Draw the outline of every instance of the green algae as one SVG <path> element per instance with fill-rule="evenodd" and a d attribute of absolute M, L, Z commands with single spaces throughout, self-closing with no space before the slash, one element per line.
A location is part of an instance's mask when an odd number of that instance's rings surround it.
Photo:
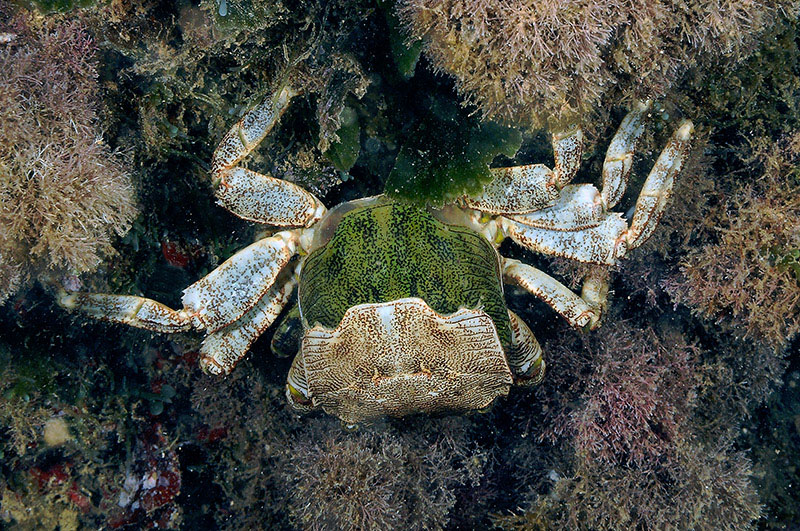
<path fill-rule="evenodd" d="M 482 122 L 451 103 L 438 99 L 432 99 L 422 117 L 401 148 L 386 182 L 385 191 L 389 196 L 422 204 L 441 205 L 465 195 L 477 195 L 492 178 L 488 165 L 499 155 L 513 157 L 521 145 L 522 137 L 517 129 L 505 127 L 492 122 Z"/>
<path fill-rule="evenodd" d="M 391 50 L 392 57 L 400 75 L 405 79 L 409 79 L 413 76 L 423 48 L 423 43 L 422 39 L 414 38 L 409 39 L 403 28 L 400 20 L 395 11 L 395 3 L 387 0 L 376 0 L 384 15 L 389 31 L 388 37 Z"/>
<path fill-rule="evenodd" d="M 332 163 L 336 169 L 343 172 L 347 172 L 355 165 L 360 151 L 361 143 L 360 134 L 361 130 L 356 112 L 351 108 L 344 108 L 341 114 L 341 126 L 336 133 L 340 139 L 336 142 L 331 143 L 330 147 L 324 154 Z"/>
<path fill-rule="evenodd" d="M 331 329 L 337 327 L 345 312 L 356 305 L 391 301 L 411 297 L 421 298 L 434 310 L 445 315 L 455 313 L 459 308 L 482 309 L 494 320 L 502 345 L 511 345 L 511 330 L 503 295 L 499 266 L 494 249 L 482 236 L 467 228 L 445 225 L 423 210 L 408 204 L 384 201 L 379 204 L 354 210 L 343 217 L 329 242 L 306 258 L 298 290 L 298 298 L 304 319 L 311 326 L 319 323 Z"/>

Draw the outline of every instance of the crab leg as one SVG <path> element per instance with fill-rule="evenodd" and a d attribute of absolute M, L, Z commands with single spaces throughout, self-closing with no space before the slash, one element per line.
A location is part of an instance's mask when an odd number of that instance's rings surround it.
<path fill-rule="evenodd" d="M 601 224 L 605 213 L 603 208 L 601 195 L 592 184 L 578 184 L 576 185 L 568 185 L 563 188 L 559 197 L 553 205 L 539 210 L 521 215 L 506 216 L 510 219 L 530 227 L 563 231 L 572 231 L 595 227 Z"/>
<path fill-rule="evenodd" d="M 599 326 L 602 308 L 594 303 L 603 293 L 594 285 L 590 286 L 587 299 L 579 296 L 552 277 L 533 267 L 514 259 L 503 259 L 503 274 L 504 278 L 520 286 L 549 305 L 574 327 L 594 329 Z"/>
<path fill-rule="evenodd" d="M 281 271 L 297 251 L 301 231 L 282 231 L 268 238 L 262 239 L 239 251 L 208 275 L 186 289 L 182 300 L 187 312 L 199 323 L 198 328 L 203 328 L 212 333 L 234 322 L 256 305 L 273 284 Z"/>
<path fill-rule="evenodd" d="M 316 197 L 294 184 L 237 166 L 264 138 L 273 128 L 287 109 L 290 101 L 297 93 L 289 87 L 285 87 L 243 116 L 224 137 L 214 154 L 212 161 L 211 174 L 219 204 L 241 218 L 256 222 L 280 226 L 309 226 L 322 217 L 326 209 Z"/>
<path fill-rule="evenodd" d="M 161 333 L 172 333 L 186 331 L 192 329 L 192 320 L 185 310 L 176 311 L 154 300 L 136 296 L 89 293 L 70 293 L 62 292 L 57 300 L 61 306 L 70 310 L 77 309 L 94 318 L 120 323 Z"/>
<path fill-rule="evenodd" d="M 660 155 L 646 180 L 636 204 L 630 229 L 626 235 L 629 250 L 638 247 L 651 235 L 658 223 L 673 189 L 674 179 L 681 169 L 688 150 L 693 127 L 692 121 L 684 120 L 676 131 L 667 145 Z"/>
<path fill-rule="evenodd" d="M 478 196 L 462 198 L 464 203 L 469 208 L 492 214 L 523 214 L 537 210 L 553 203 L 559 196 L 559 192 L 577 173 L 580 163 L 583 136 L 580 128 L 571 131 L 553 134 L 552 139 L 555 162 L 555 172 L 542 164 L 538 164 L 489 169 L 494 178 Z"/>
<path fill-rule="evenodd" d="M 204 340 L 200 350 L 201 357 L 200 365 L 203 370 L 212 374 L 228 374 L 246 353 L 254 341 L 273 323 L 290 299 L 292 291 L 296 284 L 296 278 L 292 278 L 280 286 L 274 286 L 263 295 L 257 303 L 236 321 L 221 329 L 211 334 Z"/>
<path fill-rule="evenodd" d="M 550 204 L 558 198 L 559 190 L 555 173 L 542 164 L 529 165 L 490 169 L 494 179 L 485 186 L 481 194 L 474 197 L 464 197 L 464 204 L 470 208 L 492 214 L 510 213 L 523 214 Z"/>
<path fill-rule="evenodd" d="M 496 221 L 502 235 L 506 235 L 527 248 L 546 254 L 564 257 L 590 263 L 612 265 L 630 250 L 640 245 L 650 236 L 657 225 L 672 190 L 675 177 L 680 170 L 687 152 L 693 125 L 686 120 L 677 130 L 660 155 L 649 175 L 638 199 L 630 227 L 620 214 L 597 209 L 603 202 L 602 197 L 592 185 L 577 185 L 565 188 L 567 194 L 572 196 L 556 202 L 553 206 L 529 214 L 498 217 Z"/>
<path fill-rule="evenodd" d="M 608 299 L 610 272 L 608 268 L 604 267 L 594 267 L 582 280 L 581 298 L 599 313 L 601 317 L 606 313 L 608 306 Z"/>
<path fill-rule="evenodd" d="M 167 333 L 184 331 L 194 328 L 212 333 L 236 321 L 258 303 L 273 284 L 280 272 L 296 252 L 301 231 L 285 231 L 259 241 L 236 253 L 211 273 L 186 289 L 183 296 L 184 309 L 176 311 L 156 301 L 137 296 L 83 293 L 63 293 L 58 300 L 60 304 L 69 309 L 77 309 L 95 318 L 129 325 L 153 331 Z"/>
<path fill-rule="evenodd" d="M 583 145 L 583 135 L 582 131 L 579 127 L 569 131 L 552 133 L 552 142 L 554 153 L 556 181 L 559 190 L 567 184 L 572 181 L 579 169 L 581 160 Z"/>
<path fill-rule="evenodd" d="M 235 167 L 224 172 L 216 193 L 219 204 L 240 218 L 250 221 L 284 227 L 309 227 L 323 216 L 327 210 L 316 197 L 293 183 L 261 174 L 245 168 Z"/>
<path fill-rule="evenodd" d="M 626 251 L 624 235 L 628 229 L 627 223 L 619 213 L 605 213 L 599 223 L 576 230 L 535 227 L 502 217 L 498 218 L 502 232 L 524 247 L 545 254 L 564 257 L 588 263 L 611 265 Z"/>
<path fill-rule="evenodd" d="M 610 209 L 614 207 L 624 195 L 632 165 L 633 153 L 637 141 L 643 131 L 643 119 L 650 107 L 650 101 L 645 102 L 637 102 L 623 120 L 610 144 L 604 161 L 602 173 L 602 197 L 605 208 Z"/>
<path fill-rule="evenodd" d="M 506 355 L 508 363 L 517 384 L 528 386 L 537 385 L 544 378 L 545 365 L 541 347 L 532 332 L 522 319 L 509 310 L 508 312 L 510 320 L 512 333 L 512 344 Z"/>

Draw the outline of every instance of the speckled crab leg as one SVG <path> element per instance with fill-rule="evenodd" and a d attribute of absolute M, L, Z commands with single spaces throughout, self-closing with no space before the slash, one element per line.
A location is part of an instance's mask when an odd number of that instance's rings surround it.
<path fill-rule="evenodd" d="M 541 164 L 526 165 L 491 169 L 493 180 L 485 186 L 481 194 L 463 198 L 464 206 L 490 214 L 523 214 L 538 210 L 551 204 L 558 199 L 560 190 L 572 179 L 579 169 L 582 150 L 582 132 L 579 128 L 566 132 L 552 134 L 552 138 L 555 162 L 555 171 Z"/>
<path fill-rule="evenodd" d="M 534 335 L 524 321 L 514 313 L 508 310 L 512 333 L 512 344 L 505 354 L 516 384 L 527 386 L 538 385 L 543 379 L 545 370 L 545 364 L 542 354 L 542 349 Z"/>
<path fill-rule="evenodd" d="M 192 322 L 190 317 L 184 310 L 176 311 L 156 301 L 138 296 L 120 295 L 93 293 L 70 293 L 62 292 L 58 298 L 58 302 L 61 306 L 70 310 L 78 310 L 97 319 L 124 324 L 157 332 L 170 333 L 186 331 L 192 329 Z"/>
<path fill-rule="evenodd" d="M 153 331 L 168 333 L 185 331 L 194 328 L 212 333 L 236 321 L 263 299 L 283 268 L 297 251 L 300 231 L 285 231 L 259 241 L 236 253 L 211 273 L 187 288 L 184 293 L 182 310 L 174 310 L 156 301 L 137 296 L 83 293 L 63 293 L 59 298 L 59 303 L 69 309 L 76 309 L 98 319 L 121 323 Z"/>
<path fill-rule="evenodd" d="M 638 199 L 630 227 L 619 213 L 604 211 L 602 195 L 591 185 L 577 185 L 573 187 L 565 187 L 567 197 L 559 199 L 553 206 L 528 214 L 496 218 L 502 235 L 508 236 L 521 245 L 541 253 L 573 259 L 589 263 L 612 265 L 630 250 L 640 245 L 650 236 L 657 225 L 673 187 L 675 177 L 681 168 L 687 152 L 692 131 L 692 124 L 687 120 L 679 127 L 658 158 L 645 183 Z"/>
<path fill-rule="evenodd" d="M 559 189 L 570 183 L 579 170 L 581 161 L 583 145 L 583 134 L 581 128 L 577 127 L 570 130 L 552 133 L 552 144 L 554 152 L 556 183 Z"/>
<path fill-rule="evenodd" d="M 266 292 L 256 304 L 237 320 L 231 324 L 211 334 L 204 340 L 200 350 L 200 365 L 203 370 L 212 374 L 228 374 L 245 355 L 253 343 L 275 320 L 289 301 L 297 280 L 293 277 L 279 286 L 274 286 Z"/>
<path fill-rule="evenodd" d="M 628 250 L 637 247 L 647 240 L 657 226 L 673 188 L 675 176 L 680 172 L 689 149 L 690 142 L 694 127 L 691 121 L 685 119 L 676 131 L 667 145 L 660 155 L 648 176 L 637 200 L 630 229 L 626 235 Z"/>
<path fill-rule="evenodd" d="M 264 138 L 273 128 L 287 109 L 290 101 L 297 93 L 289 87 L 285 87 L 244 115 L 225 136 L 215 152 L 212 160 L 211 175 L 219 204 L 241 218 L 256 222 L 279 226 L 308 227 L 322 217 L 327 210 L 314 195 L 291 183 L 237 166 Z"/>
<path fill-rule="evenodd" d="M 567 185 L 554 205 L 525 215 L 501 217 L 497 220 L 502 232 L 524 247 L 546 254 L 565 257 L 585 262 L 605 264 L 613 264 L 616 259 L 616 243 L 623 237 L 629 226 L 619 213 L 604 211 L 601 193 L 591 184 Z"/>
<path fill-rule="evenodd" d="M 239 251 L 209 274 L 184 290 L 182 301 L 187 312 L 192 318 L 198 328 L 203 328 L 212 333 L 236 321 L 257 304 L 273 285 L 281 271 L 296 253 L 298 249 L 301 231 L 293 230 L 280 232 L 268 238 L 262 239 Z"/>
<path fill-rule="evenodd" d="M 587 298 L 582 298 L 552 277 L 533 267 L 514 259 L 503 259 L 503 275 L 505 279 L 520 286 L 549 305 L 559 314 L 568 321 L 571 326 L 578 328 L 586 328 L 593 329 L 599 326 L 601 315 L 602 307 L 594 304 L 601 296 L 601 292 L 594 293 L 602 286 L 590 285 Z"/>
<path fill-rule="evenodd" d="M 521 215 L 510 215 L 505 217 L 528 227 L 564 231 L 575 231 L 595 227 L 601 224 L 606 214 L 603 207 L 601 196 L 593 184 L 566 185 L 557 200 L 551 206 L 532 212 Z"/>
<path fill-rule="evenodd" d="M 610 144 L 604 161 L 602 173 L 602 193 L 603 203 L 606 209 L 610 209 L 616 205 L 625 193 L 632 165 L 633 155 L 636 143 L 643 132 L 643 120 L 650 107 L 651 101 L 637 102 L 623 120 Z"/>
<path fill-rule="evenodd" d="M 626 251 L 624 235 L 628 229 L 627 223 L 619 213 L 605 213 L 597 223 L 575 230 L 537 227 L 518 222 L 519 218 L 512 219 L 498 218 L 502 233 L 510 237 L 519 244 L 529 249 L 545 254 L 564 257 L 584 262 L 611 265 Z"/>
<path fill-rule="evenodd" d="M 550 204 L 558 198 L 559 189 L 557 185 L 554 171 L 541 164 L 498 168 L 491 168 L 493 180 L 485 186 L 481 194 L 471 197 L 465 197 L 462 202 L 468 207 L 483 212 L 492 214 L 511 213 L 526 213 Z"/>

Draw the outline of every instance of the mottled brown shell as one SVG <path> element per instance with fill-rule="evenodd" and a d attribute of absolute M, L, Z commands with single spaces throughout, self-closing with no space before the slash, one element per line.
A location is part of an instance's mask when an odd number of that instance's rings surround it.
<path fill-rule="evenodd" d="M 314 407 L 320 407 L 350 424 L 386 415 L 397 416 L 421 412 L 428 413 L 462 411 L 485 408 L 498 396 L 507 394 L 513 380 L 493 320 L 484 311 L 462 309 L 447 317 L 440 315 L 419 298 L 408 298 L 385 303 L 360 305 L 349 309 L 338 327 L 332 331 L 319 325 L 308 330 L 303 339 L 300 356 L 309 395 Z"/>

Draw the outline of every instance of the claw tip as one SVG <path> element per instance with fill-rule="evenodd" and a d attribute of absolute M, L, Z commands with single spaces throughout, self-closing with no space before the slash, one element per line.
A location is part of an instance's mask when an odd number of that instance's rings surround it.
<path fill-rule="evenodd" d="M 676 139 L 683 141 L 689 140 L 694 130 L 694 124 L 689 120 L 684 120 L 679 127 L 675 134 Z"/>
<path fill-rule="evenodd" d="M 286 84 L 279 92 L 276 99 L 277 104 L 282 107 L 286 106 L 290 100 L 300 93 L 292 87 Z"/>

